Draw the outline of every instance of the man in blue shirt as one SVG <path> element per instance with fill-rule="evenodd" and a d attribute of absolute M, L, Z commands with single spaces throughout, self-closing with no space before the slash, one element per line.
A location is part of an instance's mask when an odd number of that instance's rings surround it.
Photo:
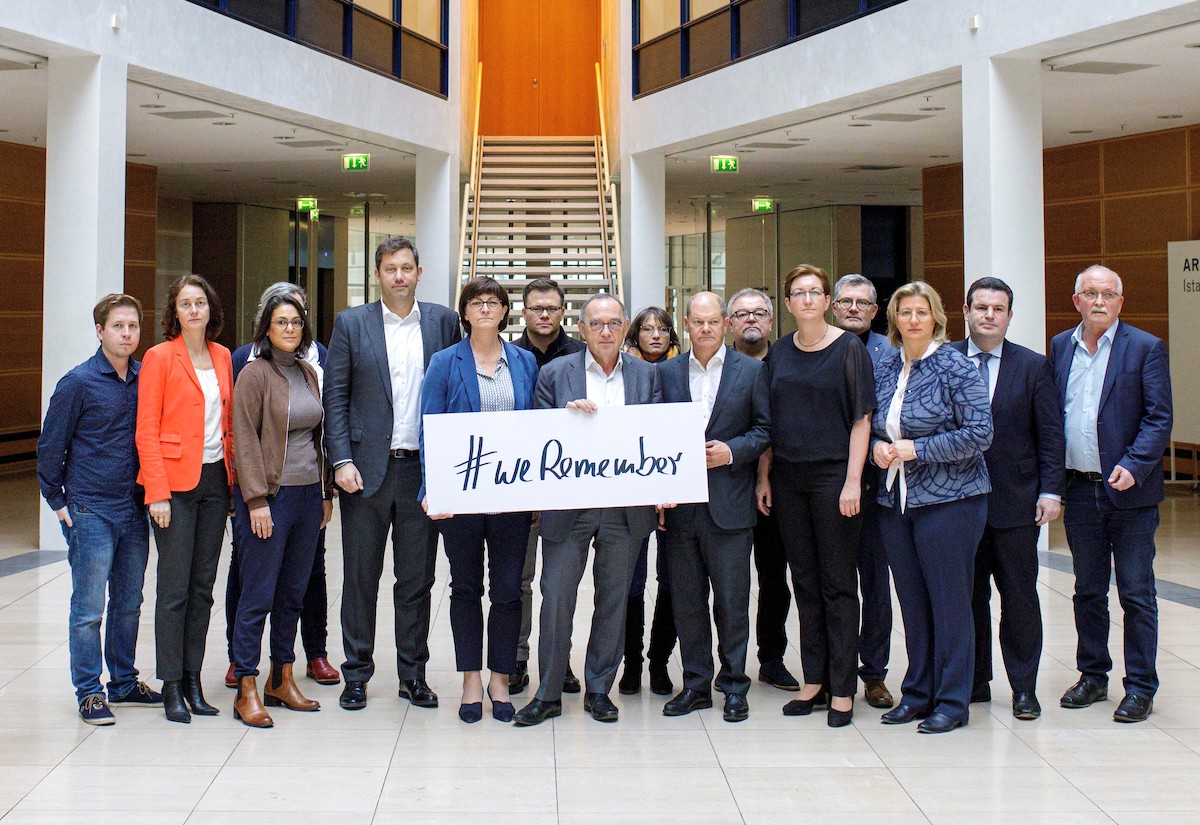
<path fill-rule="evenodd" d="M 111 725 L 116 720 L 108 705 L 162 706 L 162 696 L 139 680 L 134 662 L 145 570 L 148 557 L 148 525 L 143 502 L 144 492 L 135 482 L 139 467 L 135 441 L 138 362 L 130 357 L 139 344 L 142 309 L 138 300 L 126 294 L 109 294 L 96 305 L 93 313 L 100 347 L 92 357 L 63 376 L 50 400 L 37 450 L 37 469 L 42 495 L 56 513 L 67 540 L 72 579 L 69 625 L 70 668 L 82 720 L 91 725 Z M 100 631 L 107 586 L 109 596 L 103 657 L 108 667 L 107 701 L 100 682 L 102 662 Z"/>

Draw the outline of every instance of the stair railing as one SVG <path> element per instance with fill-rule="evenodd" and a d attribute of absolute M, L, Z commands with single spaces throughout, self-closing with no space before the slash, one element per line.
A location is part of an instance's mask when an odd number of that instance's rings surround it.
<path fill-rule="evenodd" d="M 600 63 L 596 62 L 595 69 L 600 128 L 599 147 L 600 170 L 598 183 L 601 189 L 600 206 L 600 220 L 602 232 L 605 277 L 609 279 L 611 291 L 624 303 L 624 290 L 622 272 L 618 206 L 614 194 L 608 151 L 604 87 Z M 611 205 L 613 223 L 611 241 L 614 250 L 613 259 L 616 269 L 610 271 L 610 261 L 608 251 L 610 241 L 606 213 L 605 200 Z"/>
<path fill-rule="evenodd" d="M 475 272 L 476 255 L 479 215 L 479 202 L 478 198 L 482 148 L 482 141 L 479 134 L 479 127 L 483 63 L 478 62 L 475 83 L 475 94 L 472 139 L 472 156 L 470 176 L 464 187 L 460 232 L 459 252 L 456 262 L 460 272 L 457 283 L 453 307 L 457 307 L 464 280 L 462 276 L 462 263 L 467 254 L 466 243 L 466 232 L 469 209 L 474 203 L 471 243 L 469 254 L 468 277 L 473 277 Z"/>

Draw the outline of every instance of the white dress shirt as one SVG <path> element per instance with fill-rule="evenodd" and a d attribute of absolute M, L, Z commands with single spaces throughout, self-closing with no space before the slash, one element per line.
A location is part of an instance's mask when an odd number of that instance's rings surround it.
<path fill-rule="evenodd" d="M 719 349 L 709 360 L 707 367 L 700 363 L 693 350 L 689 357 L 689 384 L 692 401 L 702 402 L 705 407 L 705 415 L 706 427 L 710 418 L 722 376 L 727 349 L 723 342 Z"/>
<path fill-rule="evenodd" d="M 594 358 L 588 349 L 584 355 L 585 365 L 586 389 L 587 398 L 601 408 L 608 407 L 625 406 L 625 399 L 623 361 L 619 355 L 615 368 L 610 375 L 606 375 L 602 367 Z"/>
<path fill-rule="evenodd" d="M 989 402 L 993 399 L 995 393 L 1003 348 L 1003 340 L 999 345 L 987 352 L 992 356 L 988 363 L 989 395 Z M 978 368 L 979 364 L 979 353 L 984 352 L 968 336 L 967 343 L 967 355 Z"/>
<path fill-rule="evenodd" d="M 1119 321 L 1112 324 L 1098 339 L 1096 354 L 1091 354 L 1083 341 L 1082 322 L 1071 335 L 1075 345 L 1067 383 L 1065 402 L 1066 468 L 1084 472 L 1102 472 L 1099 453 L 1097 425 L 1099 404 L 1113 342 Z"/>
<path fill-rule="evenodd" d="M 421 334 L 419 305 L 414 302 L 412 309 L 404 319 L 392 312 L 381 302 L 387 355 L 392 388 L 393 416 L 392 438 L 390 448 L 416 450 L 419 446 L 420 404 L 424 370 L 423 338 Z"/>

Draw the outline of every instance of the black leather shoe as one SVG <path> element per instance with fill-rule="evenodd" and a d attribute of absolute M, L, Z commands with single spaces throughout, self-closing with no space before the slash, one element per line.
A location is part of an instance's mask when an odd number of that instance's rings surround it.
<path fill-rule="evenodd" d="M 585 693 L 584 698 L 584 710 L 591 714 L 592 718 L 599 722 L 612 723 L 618 720 L 619 711 L 606 694 L 600 693 Z"/>
<path fill-rule="evenodd" d="M 424 708 L 438 708 L 438 696 L 429 687 L 424 679 L 412 679 L 410 680 L 402 680 L 397 694 L 402 698 L 408 699 L 413 706 Z"/>
<path fill-rule="evenodd" d="M 713 703 L 711 694 L 692 689 L 686 688 L 665 704 L 662 712 L 664 716 L 671 717 L 683 716 L 700 709 L 713 708 Z"/>
<path fill-rule="evenodd" d="M 1032 720 L 1040 717 L 1042 710 L 1034 691 L 1018 691 L 1013 693 L 1012 702 L 1013 714 L 1016 719 L 1023 720 Z"/>
<path fill-rule="evenodd" d="M 921 710 L 902 702 L 893 709 L 881 715 L 881 723 L 890 725 L 907 724 L 919 719 L 924 719 L 929 716 L 929 712 Z"/>
<path fill-rule="evenodd" d="M 648 669 L 649 673 L 649 680 L 651 692 L 656 695 L 669 695 L 674 692 L 674 687 L 665 663 L 657 663 L 651 662 Z"/>
<path fill-rule="evenodd" d="M 569 666 L 563 680 L 562 693 L 577 694 L 581 692 L 581 686 L 580 682 Z"/>
<path fill-rule="evenodd" d="M 974 686 L 971 693 L 970 699 L 970 703 L 983 703 L 990 702 L 992 697 L 991 695 L 990 684 L 985 682 Z"/>
<path fill-rule="evenodd" d="M 926 734 L 937 734 L 949 732 L 959 727 L 963 726 L 964 722 L 939 712 L 934 712 L 918 725 L 918 732 Z"/>
<path fill-rule="evenodd" d="M 357 681 L 347 680 L 339 698 L 339 706 L 346 710 L 359 710 L 365 708 L 367 704 L 367 685 L 365 681 Z"/>
<path fill-rule="evenodd" d="M 510 695 L 522 694 L 529 684 L 528 665 L 527 661 L 517 661 L 515 671 L 509 675 L 509 691 Z"/>
<path fill-rule="evenodd" d="M 1153 711 L 1153 700 L 1135 694 L 1129 693 L 1124 697 L 1114 715 L 1114 721 L 1125 723 L 1132 723 L 1146 721 Z"/>
<path fill-rule="evenodd" d="M 619 692 L 623 695 L 633 695 L 640 692 L 641 686 L 642 667 L 640 661 L 636 663 L 626 663 L 621 677 L 618 684 Z"/>
<path fill-rule="evenodd" d="M 561 701 L 545 701 L 536 698 L 515 714 L 513 721 L 514 726 L 518 727 L 538 725 L 549 719 L 561 716 Z"/>
<path fill-rule="evenodd" d="M 1085 676 L 1081 676 L 1077 683 L 1065 692 L 1060 700 L 1060 705 L 1065 708 L 1075 709 L 1088 707 L 1096 702 L 1107 699 L 1107 682 Z"/>
<path fill-rule="evenodd" d="M 723 712 L 723 717 L 724 721 L 734 723 L 744 721 L 749 717 L 749 707 L 747 699 L 744 695 L 736 694 L 726 694 Z"/>
<path fill-rule="evenodd" d="M 206 716 L 214 716 L 220 713 L 219 709 L 206 702 L 203 692 L 199 672 L 184 672 L 182 682 L 182 691 L 185 699 L 193 715 Z"/>
<path fill-rule="evenodd" d="M 828 694 L 822 691 L 811 699 L 797 699 L 790 701 L 784 705 L 782 712 L 784 716 L 806 716 L 811 714 L 813 710 L 827 706 L 828 702 Z"/>
<path fill-rule="evenodd" d="M 789 672 L 781 659 L 761 663 L 758 675 L 758 680 L 779 689 L 789 691 L 799 691 L 801 686 L 794 676 Z"/>
<path fill-rule="evenodd" d="M 166 717 L 168 721 L 182 723 L 190 723 L 191 715 L 185 703 L 182 690 L 181 682 L 177 680 L 163 681 L 162 686 L 163 704 Z"/>

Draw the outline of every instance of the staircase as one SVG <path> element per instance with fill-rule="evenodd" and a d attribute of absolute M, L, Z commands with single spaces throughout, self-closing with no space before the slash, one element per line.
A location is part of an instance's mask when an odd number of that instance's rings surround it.
<path fill-rule="evenodd" d="M 524 287 L 534 279 L 548 277 L 559 283 L 567 294 L 564 324 L 570 332 L 577 328 L 580 305 L 598 291 L 621 295 L 618 269 L 619 247 L 612 188 L 609 184 L 602 137 L 480 137 L 477 142 L 477 187 L 468 186 L 464 210 L 461 284 L 471 277 L 487 274 L 505 286 L 510 298 L 509 336 L 516 337 L 522 332 L 521 298 Z"/>

